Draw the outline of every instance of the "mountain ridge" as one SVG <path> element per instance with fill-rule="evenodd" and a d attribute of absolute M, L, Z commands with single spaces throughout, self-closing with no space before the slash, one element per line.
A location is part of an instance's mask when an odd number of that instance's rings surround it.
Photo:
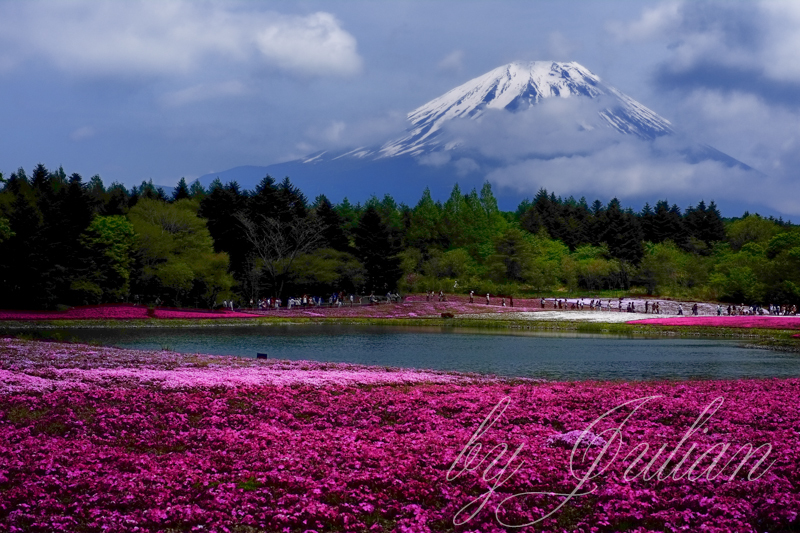
<path fill-rule="evenodd" d="M 201 183 L 207 185 L 217 176 L 235 179 L 242 187 L 253 188 L 267 173 L 280 180 L 286 175 L 312 198 L 318 194 L 326 194 L 333 202 L 345 197 L 362 200 L 372 194 L 392 194 L 402 201 L 406 199 L 402 189 L 415 186 L 413 194 L 418 196 L 424 187 L 447 192 L 456 181 L 465 189 L 478 186 L 504 161 L 465 144 L 451 126 L 462 122 L 474 130 L 480 130 L 487 120 L 513 120 L 540 109 L 544 102 L 590 103 L 578 115 L 563 118 L 576 121 L 567 128 L 603 135 L 612 142 L 634 139 L 643 143 L 653 143 L 661 138 L 679 138 L 669 121 L 607 83 L 577 62 L 517 61 L 499 67 L 465 82 L 407 113 L 409 127 L 386 143 L 338 150 L 321 150 L 295 160 L 263 167 L 247 166 L 201 176 Z M 754 170 L 743 163 L 707 145 L 688 143 L 675 153 L 691 165 L 708 160 L 747 170 Z M 545 155 L 535 153 L 538 160 L 584 156 L 582 151 L 565 148 Z M 536 193 L 535 187 L 521 195 L 518 191 L 507 194 L 519 199 Z M 515 139 L 523 144 L 528 141 L 533 150 L 540 139 Z"/>

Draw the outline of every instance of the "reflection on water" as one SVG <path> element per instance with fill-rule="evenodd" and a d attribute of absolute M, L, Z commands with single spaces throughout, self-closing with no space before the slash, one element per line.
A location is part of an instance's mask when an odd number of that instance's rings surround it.
<path fill-rule="evenodd" d="M 485 373 L 508 376 L 537 377 L 560 380 L 615 379 L 632 380 L 706 378 L 731 379 L 745 377 L 783 377 L 800 376 L 800 359 L 792 354 L 740 347 L 736 341 L 713 339 L 674 339 L 521 331 L 505 332 L 452 328 L 417 328 L 343 325 L 267 325 L 240 327 L 109 329 L 81 329 L 69 331 L 80 339 L 127 348 L 150 349 L 167 349 L 189 353 L 195 352 L 255 357 L 257 352 L 269 354 L 270 358 L 354 363 L 372 365 Z"/>

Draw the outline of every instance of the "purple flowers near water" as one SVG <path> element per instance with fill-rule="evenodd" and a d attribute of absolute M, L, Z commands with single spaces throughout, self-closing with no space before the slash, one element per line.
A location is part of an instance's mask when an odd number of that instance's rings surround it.
<path fill-rule="evenodd" d="M 619 457 L 586 483 L 581 492 L 536 525 L 519 531 L 694 531 L 745 532 L 786 531 L 800 526 L 800 433 L 800 379 L 665 382 L 545 382 L 323 363 L 293 362 L 131 350 L 2 339 L 0 351 L 0 530 L 45 532 L 210 531 L 253 532 L 360 531 L 507 531 L 501 524 L 522 524 L 543 518 L 554 510 L 577 483 L 574 476 L 590 468 L 593 457 L 612 446 L 610 428 L 621 427 Z M 632 479 L 626 469 L 645 443 L 650 445 L 635 470 L 652 461 L 655 472 L 707 406 L 717 398 L 725 399 L 712 418 L 684 444 L 669 469 L 689 453 L 674 476 Z M 767 461 L 751 476 L 755 455 L 729 480 L 733 467 L 715 479 L 680 477 L 697 460 L 696 473 L 707 471 L 725 443 L 728 457 L 747 444 L 772 447 Z M 506 397 L 507 407 L 480 437 L 481 453 L 469 462 L 459 455 L 495 406 Z M 485 504 L 466 524 L 456 527 L 452 520 L 472 501 L 487 494 Z M 572 446 L 588 426 L 608 411 L 613 411 L 586 434 L 574 458 Z M 618 405 L 653 396 L 636 411 Z M 483 455 L 497 456 L 505 444 L 508 451 L 494 466 Z M 521 449 L 504 474 L 495 480 L 515 449 Z M 461 475 L 447 476 L 454 463 Z M 714 454 L 700 455 L 715 446 Z"/>

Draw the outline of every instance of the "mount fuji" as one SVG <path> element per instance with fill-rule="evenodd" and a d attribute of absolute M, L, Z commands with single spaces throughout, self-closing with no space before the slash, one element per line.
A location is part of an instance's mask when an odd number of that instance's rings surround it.
<path fill-rule="evenodd" d="M 674 171 L 681 183 L 691 179 L 688 169 L 695 175 L 711 172 L 759 175 L 757 171 L 712 147 L 687 140 L 665 118 L 611 86 L 577 62 L 512 62 L 464 83 L 407 114 L 408 128 L 387 142 L 341 150 L 320 151 L 293 161 L 267 166 L 244 166 L 200 177 L 203 186 L 218 177 L 223 183 L 236 180 L 242 188 L 252 189 L 267 173 L 280 181 L 286 175 L 310 198 L 322 193 L 336 203 L 346 196 L 353 202 L 365 200 L 371 195 L 391 194 L 396 199 L 413 205 L 427 186 L 435 198 L 446 198 L 456 181 L 464 192 L 489 180 L 503 209 L 514 209 L 522 198 L 533 196 L 542 185 L 562 195 L 624 196 L 628 200 L 647 197 L 652 203 L 653 185 L 646 180 L 670 181 Z M 582 175 L 599 172 L 598 162 L 609 167 L 597 178 Z M 615 179 L 602 176 L 619 172 L 621 190 L 615 189 Z M 570 181 L 571 173 L 579 177 Z"/>

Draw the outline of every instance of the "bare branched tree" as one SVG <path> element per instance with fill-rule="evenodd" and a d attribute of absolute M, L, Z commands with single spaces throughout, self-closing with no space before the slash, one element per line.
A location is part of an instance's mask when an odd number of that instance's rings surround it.
<path fill-rule="evenodd" d="M 253 252 L 263 263 L 263 269 L 270 279 L 277 297 L 281 297 L 286 277 L 293 263 L 298 256 L 309 252 L 318 246 L 324 239 L 323 235 L 324 223 L 317 218 L 299 218 L 286 222 L 260 215 L 254 219 L 243 213 L 238 213 L 236 217 L 243 227 L 247 239 L 253 248 Z"/>

